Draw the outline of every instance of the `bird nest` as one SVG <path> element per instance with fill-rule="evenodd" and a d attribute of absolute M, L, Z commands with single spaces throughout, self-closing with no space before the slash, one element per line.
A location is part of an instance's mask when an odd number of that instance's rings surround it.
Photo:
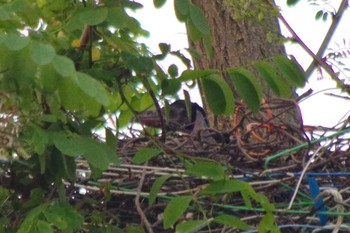
<path fill-rule="evenodd" d="M 74 192 L 75 201 L 91 196 L 96 200 L 108 200 L 104 204 L 94 206 L 108 211 L 111 223 L 145 224 L 148 229 L 154 232 L 173 232 L 174 230 L 163 230 L 162 215 L 167 204 L 174 196 L 185 195 L 196 195 L 212 181 L 208 178 L 189 175 L 186 171 L 188 164 L 198 161 L 213 161 L 225 167 L 227 177 L 249 183 L 257 193 L 265 195 L 275 206 L 274 216 L 277 224 L 282 232 L 350 232 L 350 179 L 349 120 L 335 128 L 313 127 L 305 136 L 306 140 L 300 141 L 296 135 L 301 135 L 300 129 L 294 129 L 285 125 L 273 129 L 273 136 L 263 137 L 267 126 L 261 123 L 255 130 L 255 137 L 251 128 L 249 132 L 242 127 L 237 127 L 228 132 L 223 133 L 209 128 L 201 130 L 195 134 L 187 133 L 170 132 L 163 137 L 157 136 L 147 136 L 133 132 L 134 137 L 126 136 L 119 141 L 117 153 L 121 160 L 120 164 L 110 166 L 108 170 L 103 172 L 101 177 L 95 179 L 90 176 L 91 171 L 86 161 L 77 161 L 79 180 L 73 185 L 79 188 L 79 192 Z M 217 213 L 225 213 L 238 217 L 252 226 L 257 226 L 261 220 L 265 210 L 256 205 L 248 206 L 239 193 L 215 198 L 207 197 L 200 199 L 201 208 L 190 208 L 180 221 L 195 219 L 212 218 Z M 145 148 L 158 148 L 162 152 L 142 164 L 133 164 L 133 156 Z M 148 205 L 155 179 L 164 176 L 168 177 L 157 194 L 157 201 L 151 205 Z M 238 230 L 230 229 L 214 224 L 211 228 L 211 232 L 241 232 Z M 214 138 L 215 142 L 207 139 Z"/>

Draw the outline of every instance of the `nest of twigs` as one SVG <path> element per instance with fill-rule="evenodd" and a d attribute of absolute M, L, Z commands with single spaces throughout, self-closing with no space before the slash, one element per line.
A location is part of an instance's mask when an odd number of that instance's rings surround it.
<path fill-rule="evenodd" d="M 164 230 L 162 226 L 162 214 L 166 205 L 171 198 L 178 195 L 194 195 L 211 182 L 208 178 L 191 176 L 185 173 L 185 163 L 193 161 L 216 161 L 227 168 L 228 177 L 248 182 L 256 192 L 264 195 L 276 206 L 275 219 L 282 232 L 350 232 L 350 178 L 349 123 L 348 119 L 336 128 L 311 127 L 312 131 L 304 132 L 302 128 L 294 129 L 284 122 L 274 123 L 274 130 L 267 129 L 268 121 L 260 122 L 247 130 L 246 126 L 255 121 L 253 115 L 245 114 L 235 128 L 227 132 L 221 132 L 211 129 L 206 129 L 194 135 L 190 133 L 169 132 L 163 142 L 160 137 L 134 133 L 135 137 L 125 136 L 119 143 L 117 153 L 122 160 L 121 164 L 111 166 L 99 179 L 91 179 L 88 164 L 84 161 L 77 161 L 80 180 L 74 185 L 85 191 L 83 197 L 89 195 L 96 200 L 108 197 L 108 202 L 98 208 L 106 208 L 111 217 L 110 222 L 145 224 L 155 232 L 173 232 L 174 230 Z M 242 197 L 238 193 L 227 196 L 223 195 L 214 201 L 208 197 L 201 200 L 202 206 L 209 218 L 219 212 L 237 216 L 252 226 L 257 226 L 265 211 L 258 207 L 247 207 Z M 130 161 L 141 148 L 160 147 L 163 152 L 142 165 L 135 165 Z M 149 190 L 157 177 L 165 175 L 171 176 L 160 189 L 156 203 L 148 206 Z M 202 212 L 192 207 L 182 220 L 203 218 Z M 213 225 L 210 232 L 241 232 L 221 225 Z M 75 194 L 75 201 L 79 200 L 79 194 Z"/>

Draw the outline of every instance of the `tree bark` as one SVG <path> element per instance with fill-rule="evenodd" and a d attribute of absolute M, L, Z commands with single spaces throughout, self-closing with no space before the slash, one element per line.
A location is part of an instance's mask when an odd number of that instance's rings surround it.
<path fill-rule="evenodd" d="M 198 69 L 215 69 L 219 70 L 226 81 L 233 91 L 238 105 L 242 103 L 239 98 L 235 93 L 234 87 L 225 70 L 231 67 L 238 67 L 242 66 L 249 69 L 255 74 L 251 67 L 254 62 L 267 59 L 277 55 L 285 54 L 285 50 L 280 40 L 279 27 L 277 19 L 277 15 L 272 1 L 257 1 L 264 5 L 265 9 L 269 9 L 276 14 L 264 14 L 263 20 L 260 20 L 256 17 L 248 17 L 237 19 L 236 14 L 240 9 L 235 9 L 230 5 L 229 0 L 192 0 L 192 2 L 203 10 L 209 23 L 212 33 L 213 57 L 207 58 L 203 44 L 199 41 L 190 41 L 190 47 L 194 48 L 199 54 L 200 59 L 194 59 L 194 66 Z M 200 87 L 203 103 L 208 115 L 209 121 L 211 126 L 219 130 L 226 130 L 234 128 L 234 116 L 215 116 L 207 106 L 201 86 Z M 274 112 L 285 119 L 282 121 L 291 122 L 296 126 L 300 126 L 300 114 L 295 104 L 291 101 L 291 109 L 287 112 Z M 262 87 L 264 100 L 268 103 L 274 97 L 270 90 L 263 81 L 258 81 Z"/>

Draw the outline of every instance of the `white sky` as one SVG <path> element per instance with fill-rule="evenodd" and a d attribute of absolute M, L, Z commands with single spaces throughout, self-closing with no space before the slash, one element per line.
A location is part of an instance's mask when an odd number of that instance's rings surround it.
<path fill-rule="evenodd" d="M 149 47 L 151 51 L 155 53 L 159 52 L 158 43 L 162 42 L 171 44 L 172 50 L 181 50 L 183 53 L 188 46 L 186 32 L 184 24 L 179 23 L 175 17 L 172 0 L 168 0 L 166 4 L 160 9 L 154 9 L 152 0 L 142 2 L 144 9 L 138 11 L 134 16 L 142 23 L 142 27 L 150 32 L 150 37 L 139 40 L 145 42 Z M 349 114 L 350 108 L 350 100 L 345 100 L 338 98 L 325 95 L 325 93 L 331 93 L 327 90 L 335 87 L 334 82 L 327 77 L 321 80 L 317 79 L 318 75 L 315 72 L 310 78 L 306 88 L 297 92 L 302 93 L 310 88 L 314 89 L 314 93 L 320 93 L 311 96 L 300 104 L 304 121 L 304 124 L 311 125 L 334 126 L 344 115 Z M 281 7 L 281 12 L 285 18 L 303 41 L 307 44 L 312 51 L 316 53 L 328 29 L 331 22 L 331 18 L 326 22 L 320 20 L 316 21 L 315 16 L 316 12 L 321 9 L 333 9 L 328 6 L 312 6 L 305 0 L 300 1 L 296 6 L 290 8 L 285 5 L 286 0 L 276 0 L 277 5 Z M 335 42 L 342 45 L 344 37 L 350 50 L 350 14 L 348 9 L 344 15 L 336 32 L 330 44 L 330 47 L 336 48 Z M 311 62 L 311 58 L 297 45 L 289 44 L 286 45 L 287 53 L 294 55 L 305 70 Z M 167 59 L 162 65 L 165 71 L 171 63 L 176 63 L 180 69 L 185 68 L 178 65 L 182 63 L 175 59 Z M 199 96 L 196 92 L 191 92 L 191 100 L 200 102 Z M 336 10 L 341 0 L 328 1 Z M 282 33 L 287 36 L 288 35 L 286 29 L 282 27 Z"/>

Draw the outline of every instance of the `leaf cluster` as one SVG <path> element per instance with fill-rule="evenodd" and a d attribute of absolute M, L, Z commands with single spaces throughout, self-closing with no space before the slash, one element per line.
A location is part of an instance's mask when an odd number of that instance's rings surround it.
<path fill-rule="evenodd" d="M 244 201 L 247 208 L 259 206 L 263 209 L 265 213 L 259 224 L 259 232 L 279 232 L 273 217 L 274 205 L 270 203 L 266 197 L 255 192 L 253 188 L 248 183 L 227 177 L 228 168 L 216 162 L 210 161 L 199 161 L 193 162 L 188 161 L 185 175 L 201 178 L 205 178 L 208 182 L 200 192 L 196 192 L 191 195 L 181 195 L 172 197 L 164 210 L 163 221 L 163 226 L 165 230 L 176 226 L 176 232 L 193 232 L 206 229 L 216 225 L 223 225 L 234 229 L 245 230 L 251 229 L 250 225 L 233 215 L 220 212 L 220 205 L 217 200 L 229 199 L 230 196 L 240 196 Z M 154 182 L 150 190 L 149 203 L 150 206 L 154 204 L 161 189 L 171 177 L 170 175 L 164 175 L 157 178 Z M 149 160 L 161 152 L 158 148 L 143 148 L 134 156 L 133 160 L 138 163 L 142 163 Z M 181 222 L 180 220 L 187 212 L 192 213 L 196 210 L 199 210 L 199 216 L 194 217 Z M 221 205 L 225 204 L 221 200 Z"/>

